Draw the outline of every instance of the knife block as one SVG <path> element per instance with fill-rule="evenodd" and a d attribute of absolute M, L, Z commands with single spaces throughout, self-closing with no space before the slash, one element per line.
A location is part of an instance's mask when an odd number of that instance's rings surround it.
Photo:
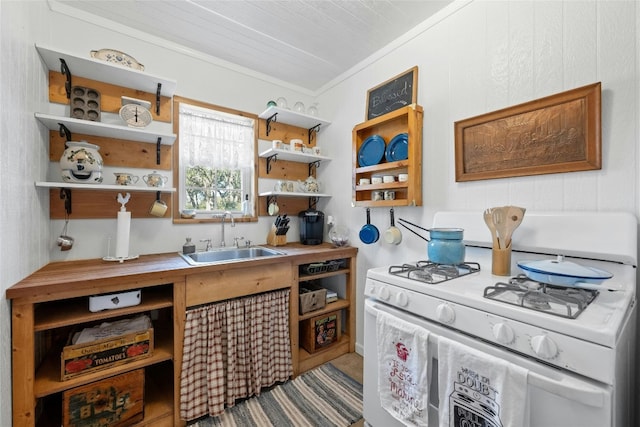
<path fill-rule="evenodd" d="M 283 246 L 287 244 L 286 234 L 284 235 L 276 235 L 276 230 L 278 229 L 274 226 L 272 226 L 269 232 L 266 241 L 267 239 L 267 244 L 274 246 Z"/>

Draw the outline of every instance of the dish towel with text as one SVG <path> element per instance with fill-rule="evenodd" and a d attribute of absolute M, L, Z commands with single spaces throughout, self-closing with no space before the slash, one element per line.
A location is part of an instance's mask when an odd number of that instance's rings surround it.
<path fill-rule="evenodd" d="M 378 389 L 382 407 L 394 417 L 408 426 L 424 427 L 428 426 L 428 356 L 427 352 L 429 332 L 425 329 L 379 311 L 376 324 L 378 363 Z"/>
<path fill-rule="evenodd" d="M 443 337 L 438 337 L 438 353 L 439 423 L 440 427 L 457 427 L 472 426 L 495 427 L 528 426 L 527 383 L 528 370 L 496 357 L 482 353 L 472 348 Z"/>

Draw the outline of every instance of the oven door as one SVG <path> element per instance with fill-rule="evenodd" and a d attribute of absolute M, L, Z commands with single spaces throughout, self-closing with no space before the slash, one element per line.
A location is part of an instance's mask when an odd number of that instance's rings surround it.
<path fill-rule="evenodd" d="M 376 321 L 377 313 L 382 311 L 427 329 L 430 333 L 428 356 L 430 360 L 429 409 L 428 413 L 430 426 L 438 426 L 437 341 L 439 335 L 471 347 L 480 352 L 501 358 L 529 370 L 528 381 L 528 402 L 522 402 L 529 405 L 529 427 L 582 427 L 625 426 L 628 420 L 614 419 L 613 408 L 613 392 L 611 387 L 556 369 L 471 337 L 371 299 L 365 299 L 364 340 L 364 378 L 363 382 L 364 398 L 364 418 L 368 425 L 376 427 L 399 427 L 403 425 L 382 408 L 378 393 L 378 365 L 376 335 Z"/>

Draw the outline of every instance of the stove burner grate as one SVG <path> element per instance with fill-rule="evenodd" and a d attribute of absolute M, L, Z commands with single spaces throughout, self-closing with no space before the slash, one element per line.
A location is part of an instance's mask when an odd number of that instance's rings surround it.
<path fill-rule="evenodd" d="M 389 266 L 389 273 L 393 275 L 399 276 L 430 284 L 437 284 L 473 273 L 480 271 L 480 266 L 478 263 L 470 262 L 455 265 L 449 264 L 439 264 L 429 261 L 419 261 L 413 264 L 406 263 L 402 265 L 394 266 Z"/>
<path fill-rule="evenodd" d="M 509 283 L 499 282 L 484 289 L 484 298 L 491 299 L 523 307 L 529 309 L 543 312 L 566 318 L 576 319 L 596 297 L 599 292 L 595 290 L 591 290 L 551 285 L 529 279 L 523 274 L 510 278 Z"/>

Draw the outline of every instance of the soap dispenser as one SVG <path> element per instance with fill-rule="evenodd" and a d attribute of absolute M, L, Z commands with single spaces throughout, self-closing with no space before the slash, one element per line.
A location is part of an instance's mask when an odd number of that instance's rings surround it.
<path fill-rule="evenodd" d="M 190 237 L 187 237 L 186 240 L 185 244 L 183 246 L 183 254 L 189 254 L 194 253 L 196 252 L 196 248 L 194 242 L 193 244 Z"/>

